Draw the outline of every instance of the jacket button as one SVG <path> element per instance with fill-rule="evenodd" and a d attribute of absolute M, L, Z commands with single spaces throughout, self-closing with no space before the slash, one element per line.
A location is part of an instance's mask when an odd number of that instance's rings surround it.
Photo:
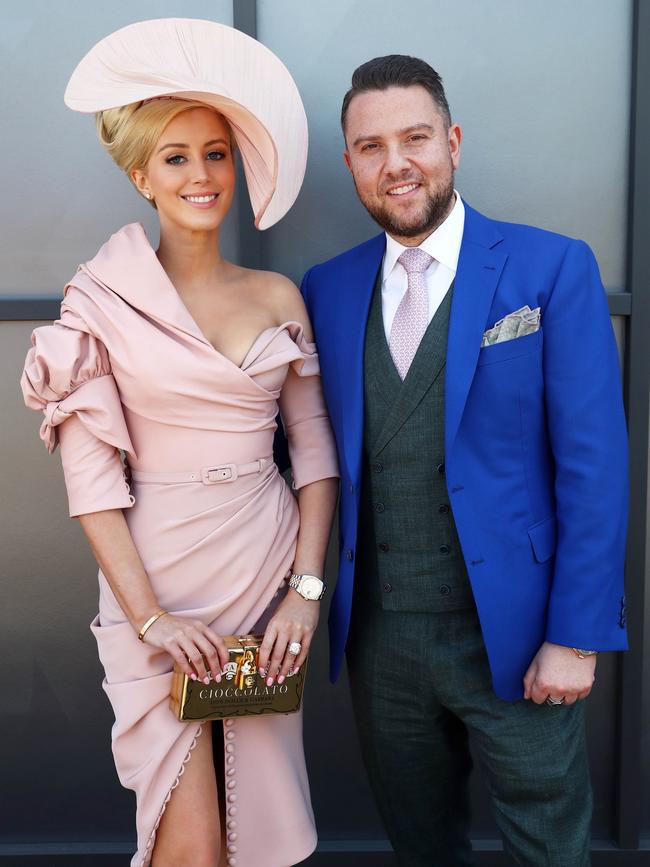
<path fill-rule="evenodd" d="M 381 513 L 385 512 L 385 507 L 383 503 L 376 503 L 375 508 L 376 512 Z"/>
<path fill-rule="evenodd" d="M 383 465 L 380 463 L 374 463 L 373 462 L 372 467 L 373 472 L 379 473 L 383 471 Z"/>
<path fill-rule="evenodd" d="M 379 543 L 379 547 L 380 551 L 384 552 L 388 552 L 389 550 L 389 545 L 386 543 Z"/>
<path fill-rule="evenodd" d="M 449 506 L 446 504 L 440 504 L 438 508 L 438 512 L 441 514 L 447 514 L 449 511 Z"/>
<path fill-rule="evenodd" d="M 450 547 L 447 545 L 444 545 L 440 546 L 439 550 L 441 554 L 446 555 L 450 553 Z"/>
<path fill-rule="evenodd" d="M 445 464 L 441 463 L 437 466 L 437 470 L 440 475 L 444 475 L 445 473 Z"/>
<path fill-rule="evenodd" d="M 384 592 L 389 593 L 392 591 L 392 587 L 390 583 L 384 583 L 383 588 Z"/>
<path fill-rule="evenodd" d="M 354 552 L 350 549 L 348 549 L 346 553 L 347 559 L 347 560 L 351 562 L 354 558 Z"/>
<path fill-rule="evenodd" d="M 439 590 L 441 595 L 449 595 L 451 592 L 451 588 L 448 584 L 444 584 L 440 586 Z"/>

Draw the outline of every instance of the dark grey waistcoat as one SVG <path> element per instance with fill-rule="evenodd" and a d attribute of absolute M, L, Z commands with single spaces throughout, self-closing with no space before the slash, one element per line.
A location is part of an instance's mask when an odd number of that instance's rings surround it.
<path fill-rule="evenodd" d="M 375 288 L 366 334 L 364 366 L 365 409 L 364 454 L 355 593 L 391 611 L 440 611 L 472 607 L 473 598 L 449 503 L 444 471 L 444 379 L 446 348 L 453 284 L 428 327 L 404 382 L 400 379 L 391 357 L 383 325 L 381 301 L 381 279 L 379 275 Z"/>

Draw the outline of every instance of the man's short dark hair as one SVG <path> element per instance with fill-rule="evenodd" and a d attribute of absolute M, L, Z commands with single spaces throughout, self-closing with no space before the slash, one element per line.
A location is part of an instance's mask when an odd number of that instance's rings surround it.
<path fill-rule="evenodd" d="M 407 87 L 420 84 L 430 94 L 434 103 L 442 114 L 446 124 L 451 125 L 451 116 L 441 77 L 430 65 L 421 59 L 405 55 L 388 55 L 370 60 L 358 67 L 352 75 L 351 87 L 344 96 L 341 113 L 341 125 L 345 136 L 346 118 L 350 103 L 355 96 L 368 91 L 385 90 L 391 87 Z"/>

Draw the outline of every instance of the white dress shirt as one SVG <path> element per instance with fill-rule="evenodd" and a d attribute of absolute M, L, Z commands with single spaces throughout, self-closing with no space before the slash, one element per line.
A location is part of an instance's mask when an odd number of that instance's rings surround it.
<path fill-rule="evenodd" d="M 443 223 L 418 246 L 433 257 L 433 261 L 425 273 L 429 304 L 428 321 L 430 322 L 449 289 L 455 277 L 464 228 L 465 211 L 460 195 L 455 192 L 455 203 L 450 213 Z M 409 249 L 387 234 L 385 252 L 382 271 L 382 315 L 387 340 L 389 340 L 393 319 L 407 287 L 407 275 L 405 269 L 397 260 L 404 250 Z"/>

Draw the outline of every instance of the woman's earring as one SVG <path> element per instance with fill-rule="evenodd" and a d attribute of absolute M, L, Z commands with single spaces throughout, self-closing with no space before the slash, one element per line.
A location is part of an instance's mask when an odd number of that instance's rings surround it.
<path fill-rule="evenodd" d="M 152 196 L 151 193 L 147 192 L 144 193 L 144 194 L 147 199 L 150 200 L 151 200 Z"/>

